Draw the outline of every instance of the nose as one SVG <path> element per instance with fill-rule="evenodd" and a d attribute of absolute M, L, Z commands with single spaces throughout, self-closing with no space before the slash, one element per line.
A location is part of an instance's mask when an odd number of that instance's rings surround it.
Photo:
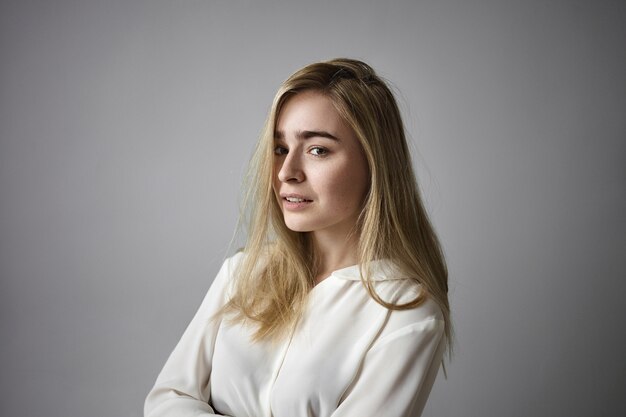
<path fill-rule="evenodd" d="M 282 164 L 279 168 L 277 178 L 278 176 L 278 180 L 284 183 L 289 182 L 295 182 L 299 183 L 305 180 L 304 172 L 302 168 L 302 164 L 298 155 L 294 152 L 290 152 L 282 159 Z"/>

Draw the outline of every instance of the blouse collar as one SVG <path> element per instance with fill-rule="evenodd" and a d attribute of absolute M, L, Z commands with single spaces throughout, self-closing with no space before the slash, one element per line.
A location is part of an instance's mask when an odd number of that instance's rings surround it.
<path fill-rule="evenodd" d="M 400 279 L 408 279 L 409 277 L 396 265 L 389 259 L 383 259 L 381 260 L 374 260 L 370 262 L 370 270 L 371 274 L 370 279 L 374 281 L 395 280 Z M 337 278 L 347 280 L 354 280 L 356 281 L 361 280 L 359 265 L 353 265 L 335 271 L 330 275 Z"/>

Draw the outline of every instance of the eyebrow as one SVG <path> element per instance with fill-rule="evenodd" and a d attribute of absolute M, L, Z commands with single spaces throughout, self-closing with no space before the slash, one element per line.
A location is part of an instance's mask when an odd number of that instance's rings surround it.
<path fill-rule="evenodd" d="M 296 132 L 296 137 L 299 139 L 308 139 L 314 137 L 321 137 L 330 139 L 338 142 L 340 141 L 337 137 L 326 131 L 322 130 L 307 130 L 301 131 Z M 283 131 L 276 131 L 274 136 L 275 140 L 283 140 L 285 136 Z"/>

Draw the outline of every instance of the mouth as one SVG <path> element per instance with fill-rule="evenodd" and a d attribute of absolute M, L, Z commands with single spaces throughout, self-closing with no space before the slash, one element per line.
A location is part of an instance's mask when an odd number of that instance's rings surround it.
<path fill-rule="evenodd" d="M 283 202 L 283 208 L 290 210 L 294 210 L 301 209 L 306 207 L 314 201 L 309 199 L 305 196 L 294 194 L 281 194 L 281 199 Z"/>
<path fill-rule="evenodd" d="M 312 202 L 312 200 L 296 197 L 283 197 L 283 201 L 284 200 L 291 203 L 299 203 L 308 202 Z"/>

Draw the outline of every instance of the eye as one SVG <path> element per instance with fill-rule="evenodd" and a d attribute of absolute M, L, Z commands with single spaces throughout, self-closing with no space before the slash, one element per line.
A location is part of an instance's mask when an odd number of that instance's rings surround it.
<path fill-rule="evenodd" d="M 312 155 L 320 157 L 328 154 L 328 150 L 325 148 L 317 146 L 316 146 L 312 148 L 311 148 L 310 152 Z"/>
<path fill-rule="evenodd" d="M 288 153 L 288 149 L 283 146 L 277 145 L 274 149 L 274 154 L 277 155 L 284 155 Z"/>

